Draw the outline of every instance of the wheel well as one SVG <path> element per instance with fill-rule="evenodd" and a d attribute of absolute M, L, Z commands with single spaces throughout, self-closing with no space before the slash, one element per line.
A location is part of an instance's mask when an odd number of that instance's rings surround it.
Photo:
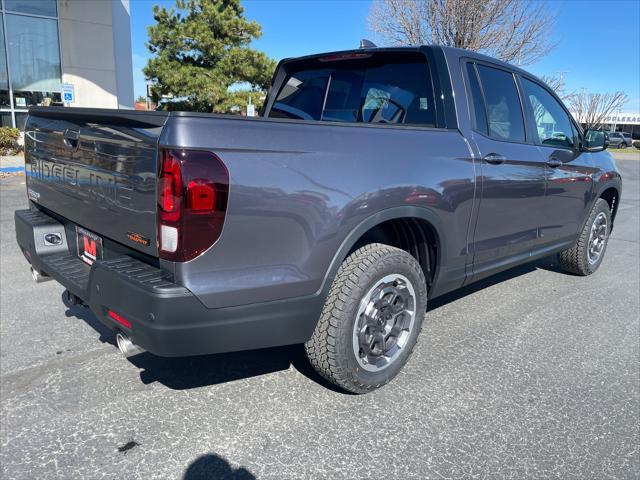
<path fill-rule="evenodd" d="M 439 245 L 437 232 L 431 224 L 424 220 L 418 218 L 406 217 L 386 221 L 373 227 L 362 235 L 350 250 L 349 254 L 363 246 L 372 243 L 382 243 L 402 249 L 411 254 L 419 263 L 425 276 L 428 290 L 432 286 L 436 271 Z"/>
<path fill-rule="evenodd" d="M 612 223 L 614 222 L 617 211 L 619 200 L 619 195 L 617 189 L 613 187 L 610 187 L 603 192 L 600 196 L 600 198 L 604 199 L 609 205 L 611 213 Z"/>

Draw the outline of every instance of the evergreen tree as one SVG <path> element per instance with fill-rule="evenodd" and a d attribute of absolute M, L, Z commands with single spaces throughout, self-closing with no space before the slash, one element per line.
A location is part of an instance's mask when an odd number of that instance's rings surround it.
<path fill-rule="evenodd" d="M 180 109 L 207 112 L 227 112 L 230 105 L 230 97 L 234 97 L 233 92 L 229 92 L 229 86 L 241 83 L 256 91 L 256 98 L 268 88 L 276 63 L 263 53 L 250 48 L 251 41 L 261 36 L 261 27 L 257 22 L 247 20 L 239 0 L 176 0 L 176 7 L 169 10 L 154 5 L 155 25 L 148 27 L 149 40 L 146 45 L 155 56 L 149 60 L 143 71 L 147 78 L 156 83 L 152 89 L 154 102 L 158 102 L 163 95 L 171 97 L 165 108 L 173 110 Z"/>

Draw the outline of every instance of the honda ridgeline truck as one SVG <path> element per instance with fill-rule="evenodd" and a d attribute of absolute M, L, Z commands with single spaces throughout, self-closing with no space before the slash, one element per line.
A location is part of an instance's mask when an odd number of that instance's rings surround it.
<path fill-rule="evenodd" d="M 68 108 L 31 107 L 26 125 L 26 183 L 30 209 L 14 212 L 17 240 L 37 280 L 53 278 L 66 287 L 70 301 L 87 305 L 102 322 L 116 331 L 117 344 L 126 356 L 143 349 L 159 356 L 185 356 L 304 343 L 309 360 L 321 375 L 350 392 L 364 393 L 388 383 L 407 362 L 420 331 L 428 300 L 524 262 L 558 253 L 560 266 L 577 276 L 594 273 L 602 262 L 621 194 L 621 179 L 601 131 L 583 131 L 551 89 L 537 78 L 514 66 L 468 51 L 435 46 L 408 48 L 369 48 L 283 60 L 278 67 L 260 119 L 187 112 L 146 112 Z"/>

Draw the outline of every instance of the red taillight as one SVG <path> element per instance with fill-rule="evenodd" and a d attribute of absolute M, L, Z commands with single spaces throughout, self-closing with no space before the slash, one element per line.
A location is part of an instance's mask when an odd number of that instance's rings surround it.
<path fill-rule="evenodd" d="M 131 327 L 131 323 L 118 314 L 110 310 L 108 310 L 108 316 L 117 322 L 130 329 Z"/>
<path fill-rule="evenodd" d="M 160 196 L 160 205 L 163 210 L 167 212 L 174 210 L 175 206 L 172 181 L 170 177 L 169 178 L 165 177 L 166 178 L 160 178 L 159 188 Z"/>
<path fill-rule="evenodd" d="M 160 151 L 160 164 L 158 180 L 158 236 L 160 257 L 172 261 L 188 261 L 199 255 L 210 247 L 218 238 L 222 230 L 226 211 L 229 181 L 227 169 L 219 158 L 213 152 L 192 150 L 165 149 Z"/>
<path fill-rule="evenodd" d="M 175 156 L 168 153 L 168 151 L 164 151 L 161 161 L 161 167 L 158 185 L 159 203 L 160 208 L 165 215 L 166 218 L 170 217 L 174 219 L 178 219 L 182 195 L 182 177 L 180 163 L 179 159 Z"/>
<path fill-rule="evenodd" d="M 372 55 L 369 53 L 344 53 L 342 54 L 334 54 L 318 58 L 319 62 L 327 62 L 358 59 L 370 58 Z"/>

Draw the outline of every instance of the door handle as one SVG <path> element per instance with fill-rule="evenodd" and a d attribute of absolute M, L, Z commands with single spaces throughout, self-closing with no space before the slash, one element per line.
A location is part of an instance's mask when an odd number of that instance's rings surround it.
<path fill-rule="evenodd" d="M 490 164 L 497 165 L 504 163 L 506 161 L 506 157 L 502 155 L 495 153 L 490 153 L 483 157 L 484 161 Z"/>
<path fill-rule="evenodd" d="M 550 156 L 547 160 L 547 162 L 546 162 L 549 167 L 556 168 L 562 165 L 562 162 L 558 158 L 554 156 Z"/>

